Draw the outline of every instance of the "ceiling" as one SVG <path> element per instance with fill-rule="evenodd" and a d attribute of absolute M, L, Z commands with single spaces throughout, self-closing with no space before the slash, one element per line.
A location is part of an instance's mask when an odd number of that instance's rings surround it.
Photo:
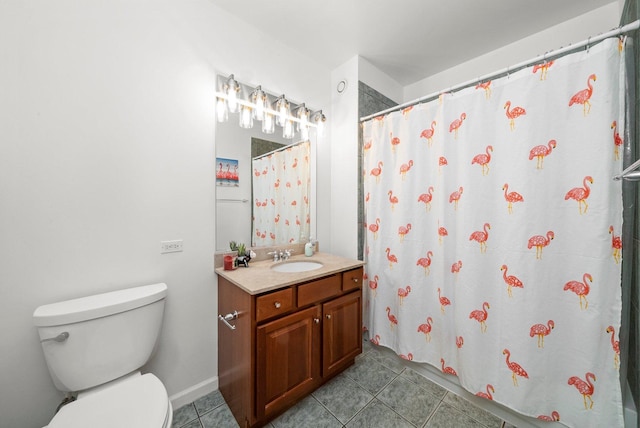
<path fill-rule="evenodd" d="M 209 0 L 214 4 L 305 55 L 313 56 L 315 60 L 332 70 L 356 55 L 360 55 L 400 84 L 405 86 L 520 39 L 612 2 L 611 0 L 360 0 Z"/>

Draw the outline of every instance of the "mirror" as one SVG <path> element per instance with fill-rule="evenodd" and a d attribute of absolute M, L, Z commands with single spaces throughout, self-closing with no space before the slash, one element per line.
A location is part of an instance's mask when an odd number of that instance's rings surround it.
<path fill-rule="evenodd" d="M 255 207 L 252 187 L 253 175 L 252 158 L 259 155 L 252 155 L 252 149 L 255 154 L 273 150 L 274 146 L 264 142 L 265 140 L 273 143 L 280 147 L 288 146 L 299 142 L 299 135 L 291 139 L 284 139 L 280 127 L 272 134 L 264 134 L 258 121 L 251 130 L 239 127 L 237 115 L 230 114 L 227 122 L 217 123 L 215 135 L 217 166 L 224 173 L 237 171 L 237 180 L 220 178 L 216 180 L 216 251 L 229 251 L 229 241 L 234 241 L 251 246 L 274 245 L 269 239 L 254 239 L 255 235 L 252 223 L 253 211 Z M 309 163 L 309 198 L 309 235 L 315 237 L 315 223 L 316 129 L 311 129 L 309 133 L 310 150 Z M 287 243 L 305 242 L 310 236 L 300 236 L 293 242 L 288 238 Z"/>

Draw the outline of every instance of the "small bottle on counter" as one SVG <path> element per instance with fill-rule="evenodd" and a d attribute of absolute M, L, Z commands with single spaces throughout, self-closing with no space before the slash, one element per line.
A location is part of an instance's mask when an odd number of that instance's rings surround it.
<path fill-rule="evenodd" d="M 314 245 L 313 240 L 311 237 L 308 242 L 305 245 L 305 256 L 309 257 L 313 255 L 314 249 Z"/>

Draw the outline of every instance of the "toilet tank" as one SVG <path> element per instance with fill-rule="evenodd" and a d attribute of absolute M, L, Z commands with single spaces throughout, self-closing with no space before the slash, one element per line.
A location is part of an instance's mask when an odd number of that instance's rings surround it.
<path fill-rule="evenodd" d="M 159 283 L 100 294 L 41 306 L 34 311 L 33 320 L 38 329 L 42 347 L 48 368 L 55 385 L 59 390 L 72 392 L 81 391 L 110 381 L 137 370 L 148 361 L 155 347 L 161 326 L 167 289 L 166 283 Z M 47 340 L 66 332 L 69 336 L 63 341 Z"/>

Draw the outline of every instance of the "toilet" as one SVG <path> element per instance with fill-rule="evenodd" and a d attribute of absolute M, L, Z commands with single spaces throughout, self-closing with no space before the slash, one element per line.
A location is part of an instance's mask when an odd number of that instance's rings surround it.
<path fill-rule="evenodd" d="M 170 428 L 172 423 L 172 407 L 165 387 L 157 377 L 150 373 L 142 374 L 139 369 L 150 359 L 155 347 L 162 323 L 167 287 L 163 282 L 95 295 L 41 306 L 34 311 L 33 322 L 37 326 L 45 358 L 50 374 L 57 389 L 77 396 L 76 400 L 61 407 L 46 428 L 114 428 Z"/>

